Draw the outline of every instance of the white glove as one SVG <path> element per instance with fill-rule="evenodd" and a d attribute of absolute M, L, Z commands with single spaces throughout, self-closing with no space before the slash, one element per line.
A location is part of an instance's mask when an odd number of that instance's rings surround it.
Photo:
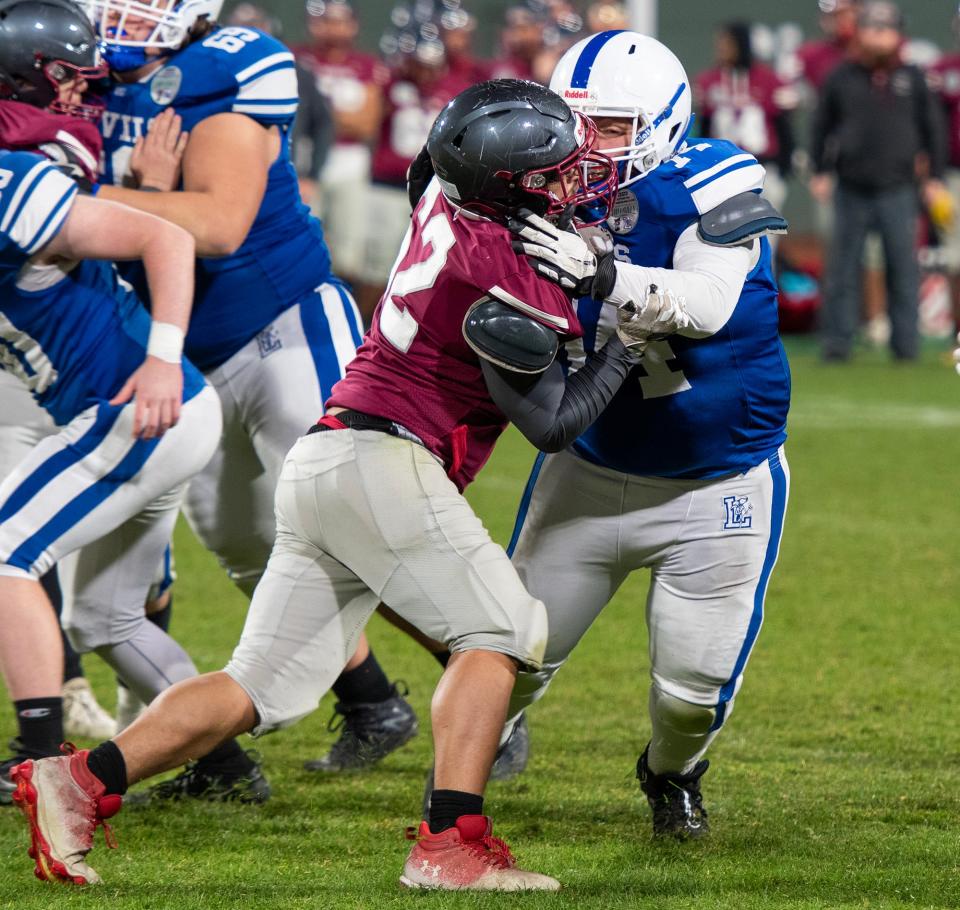
<path fill-rule="evenodd" d="M 558 285 L 573 296 L 596 296 L 595 279 L 600 262 L 612 249 L 612 245 L 602 232 L 591 231 L 588 241 L 572 230 L 563 230 L 541 217 L 527 210 L 520 210 L 515 217 L 508 218 L 507 226 L 517 239 L 513 244 L 514 250 L 529 257 L 530 264 L 539 275 Z M 613 280 L 610 289 L 597 299 L 603 299 L 612 289 Z M 615 271 L 610 269 L 610 275 L 615 281 Z M 594 250 L 602 254 L 600 260 Z"/>
<path fill-rule="evenodd" d="M 954 364 L 956 372 L 960 375 L 960 346 L 954 350 L 953 354 Z M 958 332 L 957 339 L 957 343 L 960 344 L 960 332 Z"/>
<path fill-rule="evenodd" d="M 630 300 L 618 307 L 618 317 L 617 334 L 628 349 L 636 350 L 638 345 L 644 348 L 649 341 L 671 334 L 689 325 L 689 318 L 686 312 L 684 298 L 676 295 L 672 291 L 659 289 L 657 285 L 651 284 L 648 289 L 646 298 L 640 305 Z"/>

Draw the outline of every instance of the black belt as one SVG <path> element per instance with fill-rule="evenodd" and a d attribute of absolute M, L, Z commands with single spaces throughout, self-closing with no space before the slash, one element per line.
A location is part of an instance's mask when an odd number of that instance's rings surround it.
<path fill-rule="evenodd" d="M 359 431 L 372 431 L 381 432 L 407 440 L 423 446 L 423 441 L 415 434 L 408 430 L 402 425 L 389 419 L 349 409 L 322 417 L 318 423 L 314 425 L 308 430 L 308 434 L 333 430 L 348 428 Z"/>

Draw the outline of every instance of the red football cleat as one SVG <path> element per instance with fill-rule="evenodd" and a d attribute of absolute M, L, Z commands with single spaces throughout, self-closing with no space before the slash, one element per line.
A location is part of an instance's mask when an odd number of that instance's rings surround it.
<path fill-rule="evenodd" d="M 103 825 L 107 847 L 116 847 L 111 828 L 104 822 L 119 811 L 122 801 L 120 795 L 105 795 L 103 784 L 87 768 L 88 750 L 77 751 L 68 743 L 63 750 L 69 754 L 59 757 L 23 761 L 11 770 L 11 777 L 17 786 L 13 798 L 30 825 L 31 840 L 30 857 L 35 860 L 35 874 L 39 879 L 78 885 L 100 883 L 100 877 L 84 860 L 92 848 L 94 833 L 98 825 Z"/>
<path fill-rule="evenodd" d="M 491 820 L 487 816 L 466 815 L 457 819 L 456 826 L 434 835 L 425 821 L 421 823 L 418 833 L 408 828 L 407 837 L 416 841 L 406 861 L 400 883 L 406 887 L 445 890 L 488 890 L 511 891 L 536 890 L 554 891 L 560 889 L 560 883 L 549 876 L 516 868 L 515 860 L 505 842 L 492 836 Z"/>

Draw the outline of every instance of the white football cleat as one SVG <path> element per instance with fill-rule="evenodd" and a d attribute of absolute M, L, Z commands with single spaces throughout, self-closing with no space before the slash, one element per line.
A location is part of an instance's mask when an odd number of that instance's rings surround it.
<path fill-rule="evenodd" d="M 116 721 L 99 705 L 88 681 L 83 676 L 74 678 L 64 683 L 62 691 L 64 732 L 67 737 L 72 737 L 99 740 L 111 739 L 118 731 Z"/>

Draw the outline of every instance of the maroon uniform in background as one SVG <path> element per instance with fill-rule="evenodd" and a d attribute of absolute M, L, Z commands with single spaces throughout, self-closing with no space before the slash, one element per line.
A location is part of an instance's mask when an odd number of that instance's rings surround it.
<path fill-rule="evenodd" d="M 63 114 L 55 114 L 18 101 L 5 101 L 0 104 L 0 148 L 13 151 L 32 151 L 44 155 L 75 179 L 96 181 L 102 145 L 102 137 L 96 125 L 87 120 Z"/>
<path fill-rule="evenodd" d="M 819 92 L 830 73 L 842 62 L 847 58 L 849 51 L 849 42 L 840 40 L 827 40 L 821 39 L 804 43 L 797 52 L 801 65 L 803 77 L 815 90 Z"/>
<path fill-rule="evenodd" d="M 776 160 L 780 152 L 776 120 L 780 116 L 796 107 L 796 92 L 769 67 L 761 63 L 753 63 L 748 70 L 728 67 L 717 67 L 705 71 L 696 76 L 694 89 L 701 116 L 710 126 L 704 126 L 704 134 L 733 142 L 762 161 Z"/>
<path fill-rule="evenodd" d="M 356 358 L 348 365 L 344 379 L 337 383 L 326 406 L 347 408 L 394 420 L 421 438 L 429 450 L 439 458 L 461 492 L 487 460 L 508 420 L 490 398 L 477 355 L 465 341 L 462 329 L 467 312 L 481 299 L 494 297 L 558 332 L 562 341 L 583 334 L 572 303 L 558 287 L 537 276 L 526 261 L 512 250 L 510 232 L 498 223 L 454 207 L 442 194 L 435 179 L 417 206 L 386 291 Z"/>
<path fill-rule="evenodd" d="M 952 53 L 942 57 L 928 69 L 928 82 L 932 90 L 936 93 L 943 103 L 947 119 L 949 142 L 949 166 L 960 170 L 960 53 Z"/>
<path fill-rule="evenodd" d="M 367 86 L 373 84 L 383 88 L 389 81 L 389 69 L 376 57 L 353 49 L 347 50 L 344 60 L 334 59 L 315 47 L 303 46 L 294 49 L 295 56 L 315 75 L 317 88 L 330 102 L 336 112 L 351 113 L 360 109 L 366 101 Z M 355 138 L 338 134 L 336 140 L 338 144 L 355 143 Z"/>
<path fill-rule="evenodd" d="M 443 107 L 455 96 L 474 83 L 472 79 L 445 69 L 432 78 L 417 82 L 404 75 L 395 76 L 385 91 L 385 112 L 373 159 L 372 176 L 374 182 L 406 188 L 406 169 L 425 143 L 431 126 Z"/>

